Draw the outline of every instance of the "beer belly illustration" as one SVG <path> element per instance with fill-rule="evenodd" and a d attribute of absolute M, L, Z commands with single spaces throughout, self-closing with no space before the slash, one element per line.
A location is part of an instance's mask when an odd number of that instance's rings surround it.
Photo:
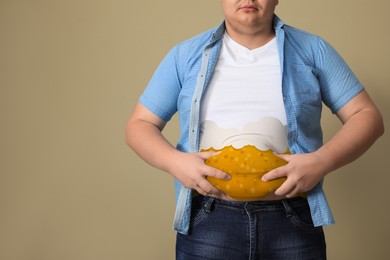
<path fill-rule="evenodd" d="M 272 150 L 262 151 L 253 146 L 248 145 L 238 149 L 236 149 L 231 146 L 225 147 L 215 156 L 211 157 L 204 162 L 208 165 L 221 170 L 231 175 L 231 179 L 227 181 L 211 177 L 207 179 L 216 187 L 235 199 L 242 200 L 251 200 L 260 199 L 266 196 L 280 187 L 286 178 L 281 178 L 266 182 L 262 182 L 261 178 L 264 174 L 275 168 L 285 165 L 287 162 L 273 154 Z M 217 151 L 213 149 L 207 149 L 211 150 Z"/>
<path fill-rule="evenodd" d="M 261 179 L 263 175 L 271 170 L 287 164 L 286 161 L 276 156 L 273 152 L 289 154 L 290 153 L 287 146 L 286 129 L 279 121 L 271 119 L 263 119 L 262 121 L 246 126 L 245 130 L 227 129 L 221 129 L 217 125 L 207 121 L 207 125 L 208 134 L 203 136 L 201 144 L 201 151 L 218 151 L 218 154 L 207 159 L 205 163 L 210 166 L 221 170 L 231 175 L 231 179 L 227 181 L 211 177 L 208 177 L 209 182 L 232 198 L 238 200 L 258 200 L 263 198 L 280 187 L 287 178 L 281 178 L 270 181 L 264 182 Z"/>

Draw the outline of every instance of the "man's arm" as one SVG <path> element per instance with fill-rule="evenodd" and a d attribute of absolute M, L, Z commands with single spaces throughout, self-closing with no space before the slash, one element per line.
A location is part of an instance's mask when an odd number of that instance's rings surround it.
<path fill-rule="evenodd" d="M 206 177 L 210 176 L 222 179 L 230 179 L 229 175 L 221 171 L 206 165 L 203 160 L 216 154 L 212 152 L 192 153 L 187 153 L 181 152 L 174 148 L 161 133 L 166 124 L 166 122 L 151 112 L 140 103 L 138 103 L 128 121 L 126 128 L 126 142 L 142 159 L 151 165 L 170 174 L 177 179 L 187 188 L 193 189 L 204 195 L 212 196 L 227 199 L 226 195 L 217 189 L 207 181 Z"/>
<path fill-rule="evenodd" d="M 289 163 L 287 165 L 276 169 L 263 176 L 263 180 L 266 181 L 282 177 L 287 177 L 285 183 L 274 193 L 277 195 L 291 197 L 301 192 L 305 192 L 311 189 L 323 178 L 329 173 L 355 160 L 368 150 L 371 145 L 383 134 L 384 130 L 383 120 L 379 111 L 369 96 L 366 91 L 362 91 L 342 108 L 337 114 L 343 125 L 339 131 L 325 144 L 319 149 L 313 153 L 292 155 L 278 155 Z"/>

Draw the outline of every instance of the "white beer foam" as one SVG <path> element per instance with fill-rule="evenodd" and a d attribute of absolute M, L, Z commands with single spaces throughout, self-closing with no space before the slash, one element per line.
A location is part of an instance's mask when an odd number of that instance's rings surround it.
<path fill-rule="evenodd" d="M 255 122 L 247 123 L 242 129 L 230 128 L 223 128 L 217 125 L 215 122 L 207 120 L 202 123 L 201 127 L 200 148 L 205 149 L 213 148 L 219 150 L 227 146 L 232 146 L 237 149 L 239 149 L 247 145 L 252 145 L 262 151 L 271 150 L 277 153 L 282 153 L 286 152 L 288 148 L 287 133 L 287 126 L 282 124 L 280 120 L 272 117 L 265 117 Z"/>

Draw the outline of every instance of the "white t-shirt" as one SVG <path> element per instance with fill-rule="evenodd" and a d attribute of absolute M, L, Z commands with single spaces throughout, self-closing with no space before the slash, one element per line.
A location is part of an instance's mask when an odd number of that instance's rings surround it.
<path fill-rule="evenodd" d="M 281 153 L 288 149 L 287 136 L 286 115 L 283 100 L 281 82 L 281 69 L 277 45 L 275 38 L 266 44 L 256 49 L 251 50 L 235 42 L 225 33 L 223 40 L 221 52 L 209 85 L 203 96 L 201 111 L 201 126 L 200 145 L 201 149 L 213 148 L 218 149 L 231 145 L 237 149 L 247 145 L 253 145 L 262 150 L 271 150 Z"/>

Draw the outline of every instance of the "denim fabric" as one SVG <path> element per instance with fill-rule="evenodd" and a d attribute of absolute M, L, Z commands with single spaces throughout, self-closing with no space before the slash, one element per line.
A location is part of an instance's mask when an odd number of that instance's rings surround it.
<path fill-rule="evenodd" d="M 177 233 L 176 254 L 176 260 L 197 260 L 201 259 L 226 260 L 260 260 L 264 259 L 273 260 L 317 260 L 326 259 L 326 245 L 322 227 L 314 227 L 310 214 L 309 206 L 306 200 L 302 198 L 297 198 L 272 202 L 230 202 L 199 196 L 193 200 L 193 205 L 188 236 Z"/>
<path fill-rule="evenodd" d="M 282 81 L 282 89 L 288 128 L 288 145 L 292 154 L 299 154 L 312 152 L 320 148 L 323 143 L 323 138 L 321 126 L 321 115 L 323 102 L 334 114 L 365 88 L 362 85 L 336 50 L 321 38 L 284 24 L 276 15 L 273 21 L 280 58 Z M 224 22 L 220 26 L 190 39 L 177 45 L 171 50 L 158 67 L 139 101 L 148 109 L 163 120 L 168 121 L 178 111 L 180 126 L 180 134 L 177 149 L 184 152 L 199 152 L 199 129 L 200 103 L 204 92 L 211 78 L 218 59 L 225 27 Z M 175 180 L 176 200 L 176 209 L 174 221 L 174 229 L 183 234 L 188 232 L 191 209 L 192 192 Z M 333 224 L 334 220 L 320 182 L 317 186 L 307 193 L 312 217 L 315 226 L 329 225 Z"/>

